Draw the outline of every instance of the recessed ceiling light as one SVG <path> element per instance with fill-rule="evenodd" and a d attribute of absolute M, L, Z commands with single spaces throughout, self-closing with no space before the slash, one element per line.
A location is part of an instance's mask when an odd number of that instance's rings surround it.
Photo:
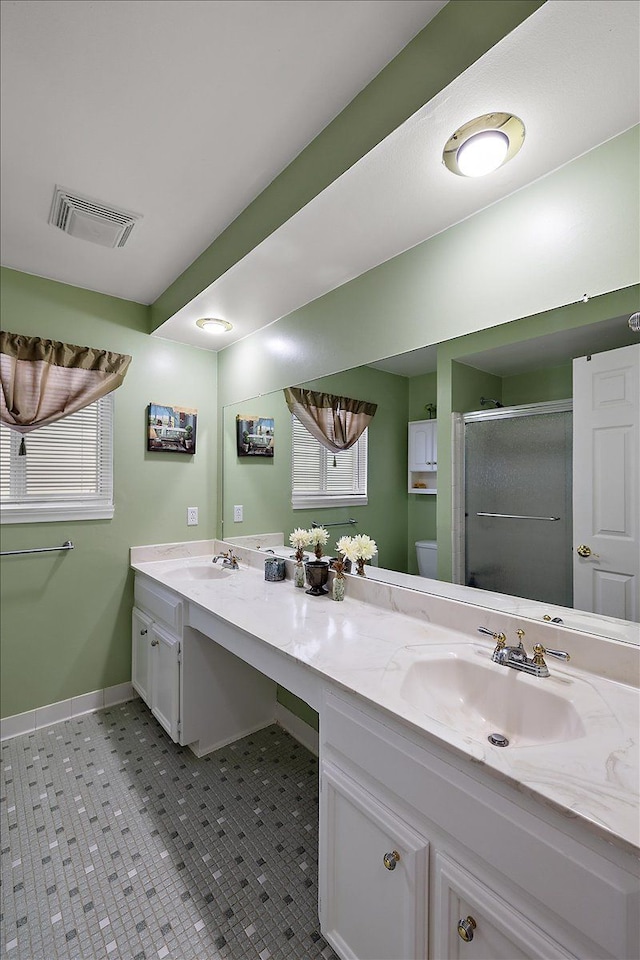
<path fill-rule="evenodd" d="M 218 318 L 201 318 L 196 321 L 196 325 L 207 332 L 217 335 L 226 333 L 232 329 L 232 324 L 225 320 Z"/>
<path fill-rule="evenodd" d="M 520 119 L 508 113 L 492 113 L 474 119 L 461 126 L 448 140 L 443 152 L 443 162 L 450 171 L 460 176 L 475 177 L 483 176 L 497 169 L 512 158 L 520 149 L 524 141 L 525 133 L 524 125 Z"/>

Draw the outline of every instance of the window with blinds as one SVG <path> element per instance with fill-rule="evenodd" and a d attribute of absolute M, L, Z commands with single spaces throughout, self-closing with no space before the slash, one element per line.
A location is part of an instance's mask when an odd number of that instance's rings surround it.
<path fill-rule="evenodd" d="M 334 454 L 321 445 L 304 427 L 296 417 L 292 415 L 292 507 L 299 508 L 328 506 L 367 505 L 367 430 L 365 430 L 355 445 L 347 450 Z"/>
<path fill-rule="evenodd" d="M 27 456 L 19 456 L 20 435 L 0 422 L 0 511 L 2 523 L 14 523 L 82 519 L 102 519 L 113 517 L 113 394 L 109 394 L 72 415 L 25 435 Z"/>

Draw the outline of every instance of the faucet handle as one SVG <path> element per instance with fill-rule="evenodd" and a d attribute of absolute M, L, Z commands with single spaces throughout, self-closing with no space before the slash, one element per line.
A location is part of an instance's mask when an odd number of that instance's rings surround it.
<path fill-rule="evenodd" d="M 536 644 L 533 649 L 534 656 L 533 659 L 534 664 L 541 666 L 545 664 L 544 657 L 545 655 L 549 655 L 558 659 L 568 662 L 570 661 L 570 654 L 564 651 L 557 650 L 546 648 L 541 644 Z"/>

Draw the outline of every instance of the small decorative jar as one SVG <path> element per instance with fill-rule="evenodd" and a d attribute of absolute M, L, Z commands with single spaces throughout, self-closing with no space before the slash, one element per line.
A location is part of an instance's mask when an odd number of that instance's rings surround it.
<path fill-rule="evenodd" d="M 284 559 L 276 557 L 270 557 L 265 560 L 265 580 L 274 582 L 279 581 L 283 581 L 285 578 L 285 563 Z"/>
<path fill-rule="evenodd" d="M 345 576 L 341 573 L 336 573 L 333 580 L 332 587 L 332 599 L 336 601 L 343 601 L 345 594 Z"/>
<path fill-rule="evenodd" d="M 294 583 L 295 587 L 305 588 L 305 571 L 303 562 L 301 560 L 297 560 L 295 564 L 294 571 Z"/>
<path fill-rule="evenodd" d="M 365 562 L 364 558 L 357 558 L 356 565 L 357 569 L 356 570 L 357 575 L 362 577 L 366 577 L 364 566 L 365 568 Z"/>

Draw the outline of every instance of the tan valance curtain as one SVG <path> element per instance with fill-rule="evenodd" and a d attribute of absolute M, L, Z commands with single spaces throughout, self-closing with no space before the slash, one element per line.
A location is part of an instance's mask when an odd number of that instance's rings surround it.
<path fill-rule="evenodd" d="M 285 398 L 289 409 L 317 441 L 334 453 L 349 449 L 356 443 L 373 418 L 377 409 L 377 404 L 359 400 L 292 387 L 284 390 Z"/>
<path fill-rule="evenodd" d="M 130 356 L 97 349 L 0 331 L 0 376 L 2 389 L 0 395 L 0 418 L 7 426 L 23 435 L 78 411 L 121 385 L 131 361 Z M 25 454 L 24 436 L 19 453 Z"/>

